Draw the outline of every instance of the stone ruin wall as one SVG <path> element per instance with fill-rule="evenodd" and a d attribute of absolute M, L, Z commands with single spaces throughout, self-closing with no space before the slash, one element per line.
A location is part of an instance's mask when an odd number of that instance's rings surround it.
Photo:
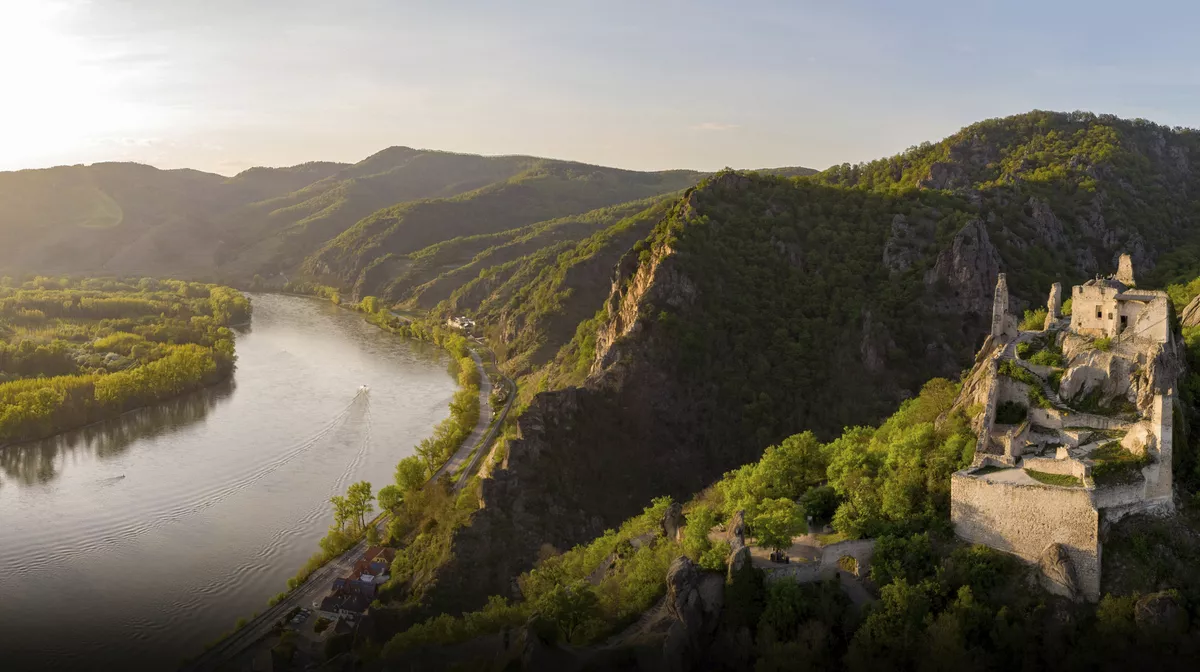
<path fill-rule="evenodd" d="M 1160 343 L 1167 343 L 1170 339 L 1169 303 L 1167 298 L 1161 296 L 1153 299 L 1138 312 L 1125 332 L 1122 336 L 1145 339 Z"/>
<path fill-rule="evenodd" d="M 1087 465 L 1076 459 L 1060 459 L 1036 457 L 1025 457 L 1022 464 L 1023 468 L 1046 473 L 1073 476 L 1080 479 L 1081 483 L 1085 477 L 1089 475 Z"/>
<path fill-rule="evenodd" d="M 956 534 L 963 539 L 1014 554 L 1035 564 L 1050 543 L 1060 543 L 1072 561 L 1079 590 L 1083 597 L 1091 601 L 1098 601 L 1100 596 L 1100 568 L 1101 551 L 1099 533 L 1100 514 L 1093 506 L 1089 491 L 1082 488 L 1074 488 L 1024 485 L 989 481 L 959 472 L 951 477 L 952 498 L 951 515 Z"/>
<path fill-rule="evenodd" d="M 1151 422 L 1157 445 L 1156 462 L 1142 471 L 1147 476 L 1145 496 L 1147 500 L 1165 500 L 1173 505 L 1173 449 L 1174 427 L 1174 391 L 1167 394 L 1159 394 L 1154 397 L 1151 416 Z"/>
<path fill-rule="evenodd" d="M 1072 301 L 1071 332 L 1093 336 L 1112 336 L 1115 330 L 1115 319 L 1110 319 L 1108 314 L 1116 312 L 1116 296 L 1118 292 L 1115 288 L 1095 286 L 1084 286 L 1078 285 L 1073 287 Z M 1098 307 L 1101 314 L 1099 318 L 1095 316 Z"/>

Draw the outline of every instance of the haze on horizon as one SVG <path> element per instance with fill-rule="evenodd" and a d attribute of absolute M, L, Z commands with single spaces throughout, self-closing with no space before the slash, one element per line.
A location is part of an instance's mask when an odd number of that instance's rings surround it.
<path fill-rule="evenodd" d="M 804 166 L 819 168 L 891 155 L 921 141 L 938 139 L 974 121 L 1035 109 L 1085 110 L 1200 127 L 1200 45 L 1192 37 L 1200 6 L 1160 1 L 1139 2 L 1136 21 L 1120 3 L 962 2 L 723 2 L 688 0 L 586 2 L 527 0 L 520 3 L 278 0 L 239 2 L 231 0 L 0 0 L 0 50 L 6 99 L 0 113 L 0 171 L 119 159 L 232 174 L 254 165 L 288 165 L 315 160 L 356 161 L 391 144 L 485 154 L 531 154 L 636 169 Z"/>

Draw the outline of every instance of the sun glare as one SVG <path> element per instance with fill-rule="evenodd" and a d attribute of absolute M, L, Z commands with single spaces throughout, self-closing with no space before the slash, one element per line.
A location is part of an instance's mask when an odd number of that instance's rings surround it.
<path fill-rule="evenodd" d="M 58 161 L 59 157 L 83 155 L 86 148 L 153 122 L 148 108 L 125 95 L 129 77 L 112 59 L 115 54 L 102 52 L 87 40 L 68 31 L 68 22 L 82 6 L 76 2 L 26 2 L 22 0 L 3 0 L 0 4 L 0 60 L 4 93 L 0 113 L 0 169 L 12 169 Z"/>

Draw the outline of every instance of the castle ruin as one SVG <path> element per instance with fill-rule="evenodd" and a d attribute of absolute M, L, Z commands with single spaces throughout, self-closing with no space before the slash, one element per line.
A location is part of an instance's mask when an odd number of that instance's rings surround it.
<path fill-rule="evenodd" d="M 1040 582 L 1054 593 L 1096 601 L 1101 596 L 1101 527 L 1133 512 L 1173 512 L 1172 477 L 1173 422 L 1177 380 L 1183 369 L 1183 346 L 1171 330 L 1169 299 L 1164 291 L 1135 290 L 1129 255 L 1121 255 L 1118 273 L 1073 287 L 1068 305 L 1062 303 L 1062 286 L 1056 282 L 1050 293 L 1041 330 L 1023 330 L 1009 312 L 1007 282 L 1003 273 L 997 280 L 991 331 L 955 405 L 970 416 L 978 437 L 973 465 L 952 475 L 952 520 L 958 537 L 1015 554 L 1039 567 Z"/>

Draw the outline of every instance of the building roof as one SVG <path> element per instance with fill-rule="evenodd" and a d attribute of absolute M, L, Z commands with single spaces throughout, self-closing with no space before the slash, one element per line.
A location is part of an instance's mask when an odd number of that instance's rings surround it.
<path fill-rule="evenodd" d="M 335 613 L 341 611 L 347 611 L 360 614 L 368 608 L 370 604 L 370 600 L 366 597 L 362 595 L 355 595 L 340 594 L 328 596 L 321 601 L 320 610 L 326 612 Z"/>

